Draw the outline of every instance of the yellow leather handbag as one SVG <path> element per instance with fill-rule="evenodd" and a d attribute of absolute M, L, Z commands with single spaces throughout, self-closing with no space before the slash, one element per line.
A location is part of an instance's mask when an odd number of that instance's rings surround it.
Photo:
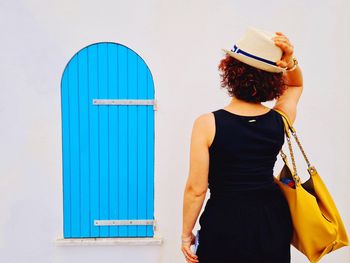
<path fill-rule="evenodd" d="M 331 196 L 315 167 L 311 165 L 304 151 L 296 134 L 296 130 L 292 126 L 286 114 L 279 110 L 273 109 L 282 115 L 285 128 L 285 133 L 292 161 L 293 171 L 288 163 L 287 157 L 281 149 L 280 153 L 284 163 L 284 165 L 279 174 L 274 179 L 284 194 L 288 202 L 294 229 L 291 244 L 308 258 L 310 262 L 315 263 L 319 261 L 324 255 L 349 244 L 347 233 L 339 213 Z M 295 161 L 290 138 L 290 130 L 297 143 L 308 166 L 307 170 L 310 175 L 309 179 L 302 183 L 297 173 Z M 294 181 L 294 185 L 289 186 L 281 181 L 284 179 L 289 179 Z"/>

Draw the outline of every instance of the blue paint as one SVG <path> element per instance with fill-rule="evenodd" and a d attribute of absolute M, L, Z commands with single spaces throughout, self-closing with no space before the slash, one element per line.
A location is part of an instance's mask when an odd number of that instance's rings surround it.
<path fill-rule="evenodd" d="M 65 238 L 102 237 L 153 237 L 153 226 L 94 226 L 94 220 L 143 219 L 154 219 L 154 111 L 152 105 L 93 105 L 92 99 L 154 99 L 154 86 L 152 74 L 142 58 L 132 50 L 120 44 L 108 42 L 101 42 L 86 47 L 73 56 L 67 65 L 63 73 L 61 85 L 62 129 L 63 201 L 63 230 Z"/>
<path fill-rule="evenodd" d="M 80 235 L 85 236 L 90 236 L 90 227 L 89 229 L 90 222 L 89 215 L 90 209 L 89 198 L 85 197 L 89 197 L 90 187 L 90 183 L 89 176 L 81 176 L 84 175 L 89 175 L 90 152 L 89 145 L 89 104 L 88 89 L 83 87 L 88 87 L 89 81 L 88 83 L 87 50 L 85 49 L 78 54 L 78 77 L 79 91 L 79 100 L 78 104 L 79 118 L 79 133 L 80 161 L 80 209 L 81 213 L 80 224 L 81 230 Z"/>

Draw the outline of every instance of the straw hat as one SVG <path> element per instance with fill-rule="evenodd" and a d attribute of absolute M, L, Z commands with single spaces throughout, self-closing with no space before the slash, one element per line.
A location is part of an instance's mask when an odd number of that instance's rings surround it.
<path fill-rule="evenodd" d="M 272 39 L 275 35 L 274 33 L 250 26 L 248 26 L 244 34 L 234 45 L 233 49 L 229 50 L 223 49 L 222 50 L 238 60 L 247 64 L 254 67 L 267 71 L 276 73 L 285 71 L 285 68 L 277 66 L 276 61 L 281 60 L 283 52 L 281 48 L 275 45 L 274 41 Z"/>

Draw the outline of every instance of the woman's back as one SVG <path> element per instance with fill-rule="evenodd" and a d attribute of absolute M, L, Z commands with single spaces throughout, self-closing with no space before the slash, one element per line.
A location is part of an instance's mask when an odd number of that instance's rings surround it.
<path fill-rule="evenodd" d="M 210 159 L 208 181 L 211 194 L 223 194 L 238 190 L 247 190 L 260 188 L 266 186 L 270 186 L 274 183 L 273 176 L 273 169 L 279 152 L 284 142 L 284 128 L 282 118 L 279 113 L 271 109 L 266 113 L 255 116 L 248 116 L 238 115 L 224 109 L 220 109 L 213 112 L 215 119 L 215 133 L 213 141 L 209 148 Z"/>
<path fill-rule="evenodd" d="M 244 116 L 235 114 L 224 109 L 213 111 L 215 122 L 215 133 L 214 138 L 209 148 L 209 169 L 208 180 L 210 192 L 210 197 L 200 218 L 199 245 L 197 252 L 200 262 L 227 262 L 228 257 L 233 262 L 254 262 L 285 263 L 290 262 L 290 243 L 292 236 L 292 222 L 287 202 L 273 178 L 273 169 L 279 152 L 284 142 L 284 125 L 281 115 L 272 109 L 267 113 L 256 116 Z M 224 253 L 217 253 L 222 247 L 226 248 Z"/>

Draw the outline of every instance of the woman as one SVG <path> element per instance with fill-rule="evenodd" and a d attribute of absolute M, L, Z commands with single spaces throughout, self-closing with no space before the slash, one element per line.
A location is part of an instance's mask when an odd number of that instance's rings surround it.
<path fill-rule="evenodd" d="M 250 28 L 235 46 L 235 50 L 227 53 L 218 66 L 222 73 L 221 87 L 225 87 L 233 100 L 225 107 L 198 117 L 193 124 L 190 152 L 190 169 L 184 193 L 182 240 L 181 249 L 187 262 L 214 263 L 218 262 L 251 263 L 274 262 L 283 263 L 290 262 L 290 246 L 293 230 L 288 204 L 282 192 L 273 179 L 273 170 L 275 162 L 284 142 L 284 128 L 282 118 L 274 108 L 284 112 L 293 124 L 296 117 L 296 108 L 303 89 L 303 82 L 301 70 L 293 54 L 293 45 L 283 33 L 269 34 L 265 31 Z M 200 228 L 198 232 L 199 244 L 195 253 L 189 248 L 194 244 L 195 238 L 193 228 L 201 210 L 208 187 L 210 191 L 210 196 L 199 219 Z M 265 52 L 275 57 L 278 53 L 279 59 L 272 61 L 257 55 Z M 272 110 L 260 103 L 273 100 L 277 100 Z M 252 47 L 256 42 L 256 47 L 264 46 L 265 50 L 251 48 L 252 52 L 247 52 L 241 46 Z M 264 38 L 270 36 L 268 42 Z"/>

